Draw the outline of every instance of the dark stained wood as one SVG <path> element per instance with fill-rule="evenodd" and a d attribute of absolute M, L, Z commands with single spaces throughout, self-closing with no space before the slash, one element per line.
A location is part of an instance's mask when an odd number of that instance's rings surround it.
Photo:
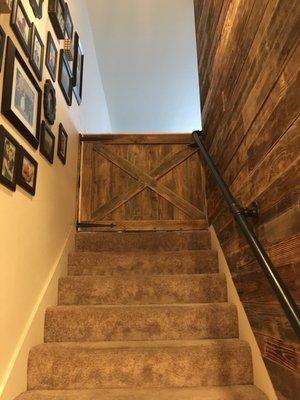
<path fill-rule="evenodd" d="M 300 100 L 300 2 L 296 0 L 287 1 L 271 0 L 254 1 L 224 0 L 194 0 L 203 127 L 206 135 L 206 145 L 234 195 L 245 207 L 254 200 L 260 205 L 260 219 L 253 224 L 253 228 L 269 254 L 283 280 L 298 302 L 300 302 L 299 276 L 300 254 Z M 299 393 L 299 348 L 294 334 L 256 260 L 238 229 L 210 173 L 206 173 L 206 180 L 208 220 L 215 228 L 233 276 L 234 280 L 260 347 L 279 399 L 295 400 Z"/>
<path fill-rule="evenodd" d="M 100 139 L 89 141 L 82 141 L 83 153 L 81 195 L 83 207 L 79 222 L 96 223 L 101 223 L 100 230 L 137 230 L 138 225 L 143 230 L 186 230 L 189 222 L 197 226 L 207 226 L 206 217 L 204 183 L 204 175 L 197 149 L 178 139 L 178 135 L 168 135 L 160 134 L 152 139 L 147 135 L 126 135 L 125 144 L 123 135 L 115 139 L 115 135 L 105 135 L 105 140 Z M 185 137 L 189 142 L 191 135 L 179 135 Z M 191 185 L 190 181 L 197 181 L 197 185 Z M 170 139 L 174 136 L 174 144 Z"/>
<path fill-rule="evenodd" d="M 106 145 L 111 144 L 117 145 L 132 144 L 190 144 L 194 143 L 191 133 L 183 134 L 162 134 L 149 133 L 145 134 L 87 134 L 81 135 L 81 141 L 94 142 L 101 141 L 101 143 Z"/>

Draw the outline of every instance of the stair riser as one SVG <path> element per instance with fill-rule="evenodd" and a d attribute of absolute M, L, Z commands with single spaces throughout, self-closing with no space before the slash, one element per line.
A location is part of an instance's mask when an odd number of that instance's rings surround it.
<path fill-rule="evenodd" d="M 29 357 L 28 374 L 28 390 L 41 389 L 87 389 L 144 387 L 144 388 L 209 386 L 237 384 L 252 384 L 252 378 L 251 355 L 248 346 L 237 344 L 233 346 L 224 346 L 217 344 L 205 345 L 197 347 L 142 349 L 111 349 L 101 350 L 94 348 L 56 348 L 52 350 L 47 347 L 32 350 Z"/>
<path fill-rule="evenodd" d="M 171 340 L 180 340 L 234 338 L 238 336 L 238 328 L 236 310 L 234 306 L 224 304 L 220 305 L 185 306 L 153 307 L 149 306 L 143 307 L 55 307 L 47 310 L 45 324 L 45 342 L 73 342 L 78 341 L 85 342 L 108 341 Z"/>
<path fill-rule="evenodd" d="M 74 253 L 69 256 L 69 275 L 121 275 L 136 274 L 147 275 L 151 274 L 155 275 L 162 274 L 187 274 L 214 273 L 218 272 L 218 261 L 216 252 L 210 251 L 185 251 L 176 254 L 172 252 L 159 252 L 147 253 L 143 252 L 125 253 L 120 254 L 104 252 L 92 253 L 87 252 L 79 253 Z"/>
<path fill-rule="evenodd" d="M 59 279 L 59 305 L 84 305 L 145 304 L 199 303 L 226 302 L 227 298 L 225 276 L 217 274 L 210 275 L 200 275 L 160 276 L 138 277 L 90 277 L 86 276 L 76 277 L 71 276 Z"/>
<path fill-rule="evenodd" d="M 76 251 L 135 251 L 137 250 L 152 251 L 196 250 L 205 249 L 210 249 L 211 244 L 209 232 L 206 230 L 201 231 L 185 232 L 160 232 L 118 233 L 114 232 L 96 233 L 76 233 Z"/>

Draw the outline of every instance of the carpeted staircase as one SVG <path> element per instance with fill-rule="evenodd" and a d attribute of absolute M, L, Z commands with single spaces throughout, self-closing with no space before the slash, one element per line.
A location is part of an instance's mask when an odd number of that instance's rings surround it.
<path fill-rule="evenodd" d="M 217 254 L 210 249 L 210 236 L 207 230 L 190 232 L 78 233 L 76 239 L 76 252 L 69 257 L 69 275 L 59 280 L 59 306 L 47 309 L 45 321 L 45 343 L 31 349 L 28 364 L 28 392 L 18 397 L 18 400 L 213 400 L 267 400 L 253 384 L 251 351 L 248 344 L 239 340 L 236 308 L 227 302 L 226 284 L 225 277 L 218 273 Z"/>

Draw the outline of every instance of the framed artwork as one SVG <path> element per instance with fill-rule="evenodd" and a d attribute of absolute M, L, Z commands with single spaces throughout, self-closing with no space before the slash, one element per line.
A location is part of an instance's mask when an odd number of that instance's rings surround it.
<path fill-rule="evenodd" d="M 4 13 L 8 14 L 11 13 L 12 8 L 12 4 L 13 0 L 0 0 L 0 13 Z"/>
<path fill-rule="evenodd" d="M 32 25 L 26 13 L 25 9 L 21 0 L 14 0 L 10 23 L 12 28 L 26 55 L 29 56 L 30 54 L 31 37 L 31 33 Z"/>
<path fill-rule="evenodd" d="M 75 32 L 74 41 L 74 52 L 73 73 L 73 88 L 74 94 L 79 105 L 81 104 L 82 98 L 83 77 L 84 63 L 84 55 L 82 47 L 80 41 L 79 36 L 77 32 Z"/>
<path fill-rule="evenodd" d="M 3 57 L 5 45 L 6 35 L 2 27 L 0 25 L 0 73 L 2 68 Z"/>
<path fill-rule="evenodd" d="M 40 36 L 35 26 L 33 24 L 32 27 L 32 37 L 31 46 L 30 63 L 37 77 L 41 82 L 42 79 L 43 68 L 44 58 L 44 45 Z"/>
<path fill-rule="evenodd" d="M 65 37 L 72 40 L 73 36 L 73 33 L 74 27 L 70 12 L 69 8 L 67 3 L 65 3 Z"/>
<path fill-rule="evenodd" d="M 59 70 L 58 81 L 60 86 L 63 94 L 68 105 L 71 106 L 72 104 L 72 99 L 73 79 L 71 69 L 67 58 L 64 52 L 65 51 L 61 49 L 60 54 Z"/>
<path fill-rule="evenodd" d="M 44 120 L 42 123 L 41 135 L 40 146 L 40 152 L 52 165 L 53 163 L 54 156 L 55 142 L 55 137 L 50 128 L 46 123 Z"/>
<path fill-rule="evenodd" d="M 51 80 L 47 79 L 45 83 L 44 88 L 44 113 L 45 117 L 50 125 L 53 125 L 55 121 L 56 115 L 56 92 Z"/>
<path fill-rule="evenodd" d="M 16 128 L 35 149 L 38 147 L 39 140 L 41 113 L 42 92 L 39 85 L 20 54 L 15 47 L 11 39 L 8 37 L 7 45 L 2 101 L 2 113 Z"/>
<path fill-rule="evenodd" d="M 65 36 L 65 17 L 66 13 L 65 6 L 65 1 L 63 0 L 49 0 L 48 11 L 49 16 L 52 23 L 52 25 L 56 34 L 57 38 L 62 40 Z"/>
<path fill-rule="evenodd" d="M 50 32 L 48 32 L 47 42 L 46 59 L 46 66 L 53 81 L 54 82 L 56 81 L 57 67 L 58 55 L 58 51 Z"/>
<path fill-rule="evenodd" d="M 43 4 L 44 0 L 29 0 L 31 6 L 33 10 L 35 17 L 41 19 L 43 15 Z"/>
<path fill-rule="evenodd" d="M 35 196 L 37 178 L 38 164 L 28 152 L 22 147 L 20 147 L 19 164 L 17 174 L 17 184 L 30 194 Z"/>
<path fill-rule="evenodd" d="M 17 172 L 18 170 L 19 145 L 16 141 L 7 131 L 3 126 L 0 126 L 0 182 L 8 188 L 13 191 L 15 191 L 16 187 Z"/>
<path fill-rule="evenodd" d="M 62 124 L 60 122 L 59 129 L 58 143 L 57 150 L 57 155 L 64 165 L 66 164 L 67 155 L 68 139 L 68 135 L 65 130 Z"/>

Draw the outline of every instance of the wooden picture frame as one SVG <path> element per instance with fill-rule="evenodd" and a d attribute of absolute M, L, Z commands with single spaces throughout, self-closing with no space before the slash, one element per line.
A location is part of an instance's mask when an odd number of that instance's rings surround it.
<path fill-rule="evenodd" d="M 10 14 L 12 10 L 12 6 L 13 0 L 0 0 L 0 14 Z"/>
<path fill-rule="evenodd" d="M 73 36 L 74 26 L 70 12 L 69 7 L 67 3 L 65 3 L 65 38 L 72 40 Z"/>
<path fill-rule="evenodd" d="M 40 148 L 40 153 L 48 160 L 50 164 L 53 164 L 54 157 L 55 141 L 55 137 L 50 128 L 46 123 L 44 120 L 42 123 L 41 133 Z"/>
<path fill-rule="evenodd" d="M 58 39 L 63 40 L 65 36 L 65 13 L 66 13 L 64 0 L 49 0 L 48 9 L 48 13 L 53 27 L 55 32 Z"/>
<path fill-rule="evenodd" d="M 34 14 L 36 18 L 41 19 L 43 15 L 43 4 L 44 0 L 29 0 L 29 2 L 32 8 Z"/>
<path fill-rule="evenodd" d="M 16 185 L 17 175 L 19 164 L 19 153 L 20 147 L 18 143 L 1 124 L 0 127 L 0 183 L 2 184 L 12 191 L 16 191 Z"/>
<path fill-rule="evenodd" d="M 61 49 L 60 54 L 58 82 L 67 103 L 70 107 L 72 104 L 73 82 L 73 78 L 71 68 L 70 68 L 68 60 L 64 52 L 65 51 Z"/>
<path fill-rule="evenodd" d="M 11 27 L 19 42 L 26 55 L 29 56 L 30 54 L 31 40 L 31 36 L 32 24 L 27 14 L 23 4 L 21 0 L 14 0 L 12 12 L 10 21 Z"/>
<path fill-rule="evenodd" d="M 32 28 L 32 32 L 31 47 L 30 58 L 29 60 L 32 67 L 39 81 L 43 80 L 42 79 L 43 72 L 44 58 L 44 45 L 35 25 L 33 23 Z"/>
<path fill-rule="evenodd" d="M 48 32 L 47 39 L 46 61 L 45 63 L 49 73 L 54 83 L 56 80 L 57 71 L 58 57 L 58 51 L 54 41 L 50 32 Z"/>
<path fill-rule="evenodd" d="M 79 105 L 81 104 L 82 100 L 83 81 L 84 65 L 84 54 L 83 50 L 78 33 L 76 32 L 75 31 L 74 40 L 74 51 L 73 74 L 73 91 L 78 104 Z"/>
<path fill-rule="evenodd" d="M 21 187 L 27 192 L 33 196 L 35 195 L 36 191 L 37 176 L 38 168 L 38 164 L 30 154 L 22 147 L 20 147 L 19 163 L 17 175 L 17 184 Z"/>
<path fill-rule="evenodd" d="M 37 150 L 39 142 L 41 111 L 42 92 L 40 87 L 30 70 L 10 38 L 7 39 L 7 44 L 5 68 L 1 110 L 3 114 L 14 126 L 25 139 Z"/>
<path fill-rule="evenodd" d="M 3 58 L 5 45 L 6 38 L 6 34 L 2 27 L 0 25 L 0 73 L 2 69 Z"/>
<path fill-rule="evenodd" d="M 51 80 L 47 79 L 44 86 L 44 114 L 47 121 L 50 125 L 53 125 L 55 121 L 56 115 L 56 92 Z"/>
<path fill-rule="evenodd" d="M 59 129 L 58 141 L 57 150 L 57 154 L 59 158 L 64 165 L 66 164 L 67 157 L 68 141 L 68 135 L 62 124 L 60 122 Z"/>

